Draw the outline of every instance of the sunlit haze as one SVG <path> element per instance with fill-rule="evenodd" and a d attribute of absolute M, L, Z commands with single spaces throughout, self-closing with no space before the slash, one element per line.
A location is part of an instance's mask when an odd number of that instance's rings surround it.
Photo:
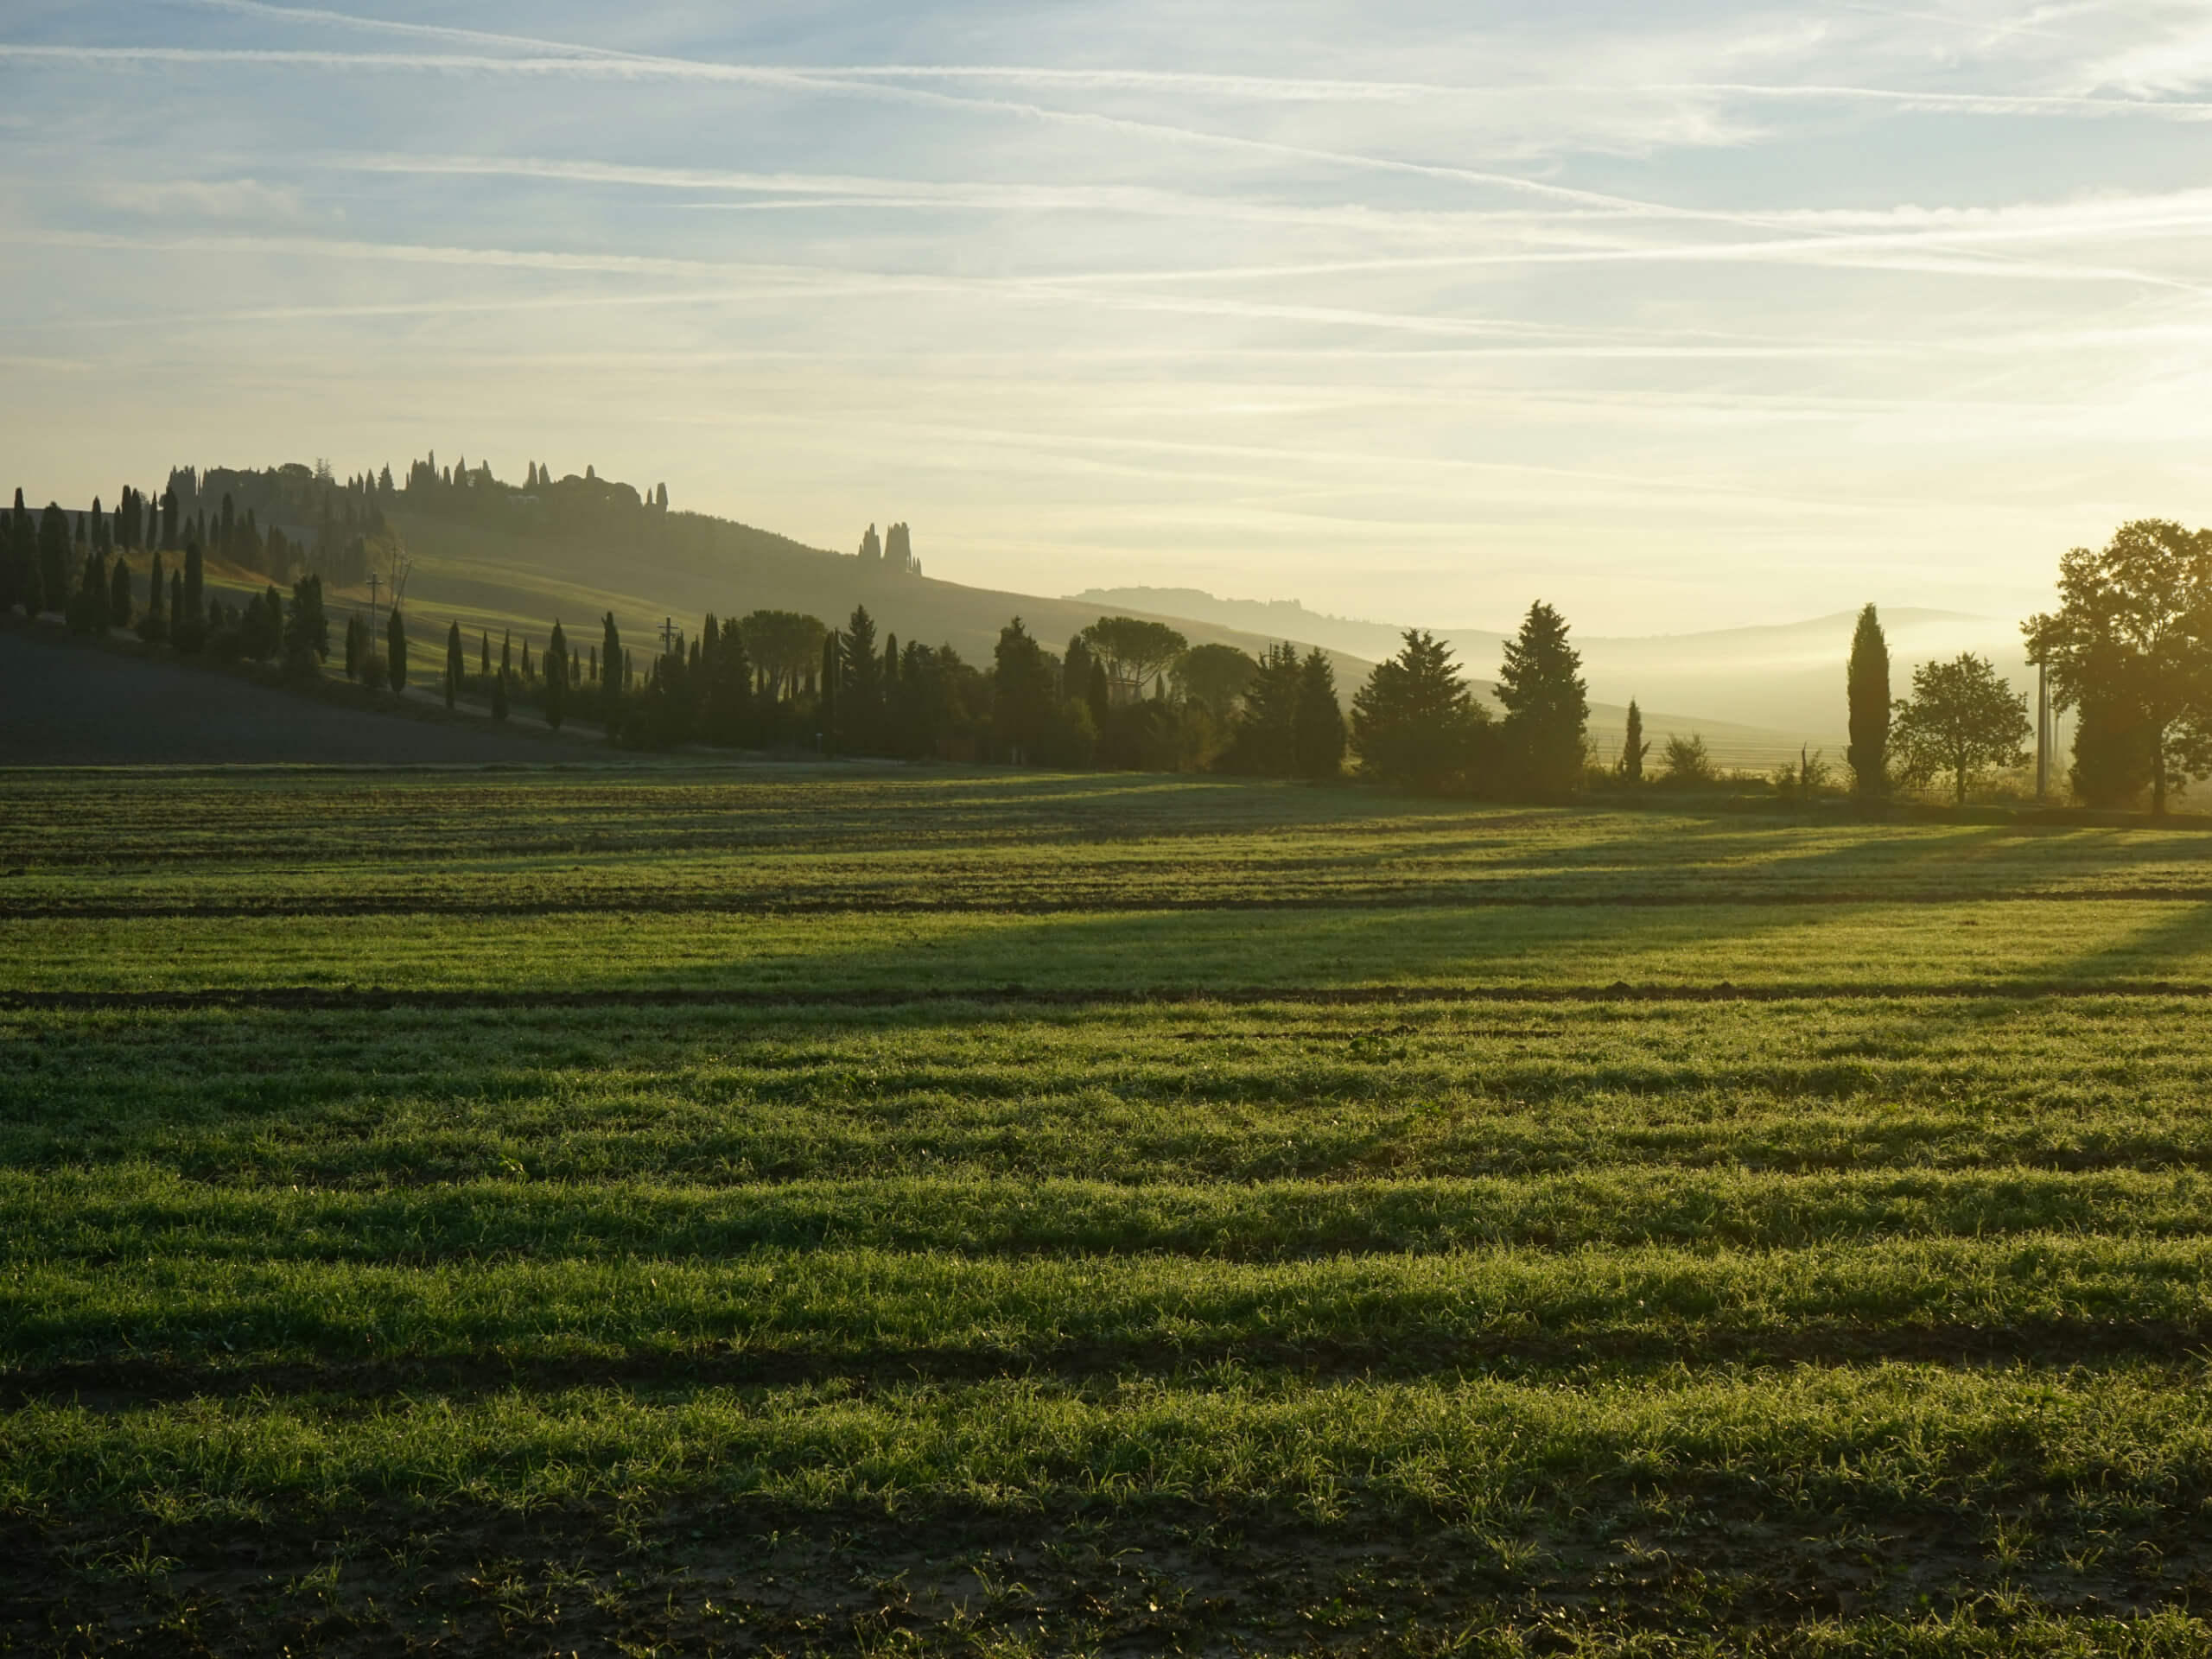
<path fill-rule="evenodd" d="M 1875 601 L 2011 619 L 2045 603 L 2056 556 L 2133 517 L 2212 518 L 2212 11 L 2203 5 L 1077 7 L 415 5 L 315 10 L 229 3 L 15 5 L 0 28 L 6 252 L 4 482 L 75 505 L 186 463 L 254 467 L 327 454 L 342 475 L 436 449 L 519 477 L 528 459 L 669 488 L 671 501 L 849 552 L 868 524 L 906 520 L 930 575 L 1042 594 L 1156 582 L 1439 626 L 1503 626 L 1541 594 L 1587 632 L 1644 632 L 1789 620 Z"/>

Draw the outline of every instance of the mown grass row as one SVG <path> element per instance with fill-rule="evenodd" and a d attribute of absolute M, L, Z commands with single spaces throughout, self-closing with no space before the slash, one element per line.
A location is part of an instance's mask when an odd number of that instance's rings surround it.
<path fill-rule="evenodd" d="M 1915 1239 L 1994 1240 L 2015 1235 L 2192 1241 L 2212 1234 L 2212 1177 L 2202 1172 L 1906 1169 L 1814 1174 L 1644 1167 L 1502 1178 L 1142 1184 L 1019 1177 L 814 1178 L 783 1183 L 686 1187 L 653 1180 L 531 1182 L 502 1179 L 362 1190 L 202 1184 L 161 1166 L 123 1164 L 38 1173 L 0 1171 L 0 1262 L 96 1264 L 186 1257 L 200 1262 L 429 1264 L 601 1257 L 690 1262 L 828 1249 L 993 1256 L 1167 1255 L 1243 1262 L 1508 1249 L 1666 1246 L 1697 1251 L 1767 1250 Z"/>
<path fill-rule="evenodd" d="M 1992 1239 L 1916 1238 L 1750 1251 L 1649 1245 L 1390 1255 L 1273 1264 L 1227 1263 L 1156 1255 L 1006 1258 L 842 1249 L 761 1249 L 726 1261 L 583 1258 L 402 1266 L 350 1262 L 209 1259 L 173 1250 L 137 1262 L 10 1260 L 0 1274 L 0 1366 L 15 1369 L 125 1357 L 206 1363 L 472 1358 L 489 1365 L 573 1358 L 639 1361 L 722 1353 L 893 1366 L 944 1355 L 1014 1369 L 1066 1362 L 1104 1369 L 1243 1351 L 1353 1355 L 1386 1369 L 1448 1367 L 1535 1343 L 1557 1356 L 1649 1343 L 1692 1356 L 1704 1348 L 1813 1357 L 1841 1339 L 1871 1352 L 1908 1351 L 1930 1335 L 2003 1353 L 2025 1332 L 2067 1332 L 2086 1356 L 2118 1346 L 2170 1354 L 2212 1337 L 2212 1241 L 2024 1233 Z"/>
<path fill-rule="evenodd" d="M 2123 1365 L 2072 1374 L 1895 1364 L 1844 1370 L 1655 1371 L 1573 1385 L 1486 1377 L 1315 1383 L 1224 1367 L 1185 1378 L 1116 1378 L 1086 1386 L 1025 1378 L 859 1389 L 841 1380 L 752 1391 L 702 1389 L 657 1398 L 613 1389 L 517 1390 L 467 1401 L 397 1398 L 377 1408 L 251 1397 L 137 1410 L 32 1402 L 0 1418 L 0 1506 L 120 1510 L 171 1519 L 389 1501 L 513 1507 L 601 1497 L 751 1497 L 807 1508 L 960 1503 L 1021 1510 L 1058 1497 L 1114 1504 L 1161 1498 L 1278 1505 L 1337 1521 L 1370 1505 L 1515 1527 L 1589 1506 L 1819 1511 L 1897 1521 L 1930 1514 L 1980 1533 L 1988 1516 L 2043 1499 L 2044 1527 L 2190 1515 L 2212 1492 L 2212 1393 L 2170 1367 Z"/>
<path fill-rule="evenodd" d="M 1600 1169 L 1789 1173 L 2179 1171 L 2212 1167 L 2212 1024 L 2194 1000 L 2100 996 L 2078 1000 L 1403 1007 L 939 1007 L 287 1014 L 266 1009 L 103 1013 L 20 1010 L 0 1018 L 0 1166 L 44 1170 L 121 1161 L 226 1183 L 409 1188 L 488 1179 L 741 1186 L 782 1181 L 968 1178 L 1153 1184 L 1502 1178 Z"/>
<path fill-rule="evenodd" d="M 1678 811 L 1525 810 L 1217 780 L 930 773 L 844 778 L 771 768 L 671 780 L 665 775 L 10 773 L 11 813 L 0 825 L 1 912 L 30 914 L 496 912 L 732 910 L 1124 909 L 1209 905 L 1376 903 L 1933 900 L 2036 894 L 2203 896 L 2212 835 L 2201 828 L 2099 830 L 2054 826 L 1854 823 Z"/>
<path fill-rule="evenodd" d="M 1529 989 L 1659 986 L 1894 991 L 1986 986 L 2024 990 L 2212 985 L 2212 903 L 2012 900 L 1967 905 L 1356 910 L 1012 914 L 378 916 L 302 924 L 297 918 L 0 919 L 0 991 L 104 993 L 301 987 L 532 995 L 671 989 L 823 997 L 842 993 L 983 994 L 1007 988 L 1065 993 L 1477 986 Z"/>
<path fill-rule="evenodd" d="M 2000 846 L 1840 844 L 1816 856 L 1778 847 L 1770 830 L 1746 848 L 1712 835 L 1686 834 L 1672 857 L 1658 862 L 1652 839 L 1564 845 L 1535 854 L 1499 832 L 1470 830 L 1401 836 L 1348 850 L 1339 835 L 1006 847 L 986 842 L 836 852 L 777 849 L 522 855 L 438 849 L 366 870 L 345 863 L 271 857 L 208 862 L 25 867 L 3 892 L 9 913 L 35 918 L 226 915 L 526 914 L 551 912 L 1109 912 L 1155 909 L 1389 906 L 1937 902 L 2031 897 L 2205 899 L 2212 886 L 2203 848 L 2146 838 L 2133 857 L 2090 865 L 2074 849 L 2031 839 Z"/>

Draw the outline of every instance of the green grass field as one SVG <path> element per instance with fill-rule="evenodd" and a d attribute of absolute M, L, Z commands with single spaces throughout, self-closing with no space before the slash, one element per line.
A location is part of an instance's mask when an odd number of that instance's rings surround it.
<path fill-rule="evenodd" d="M 0 830 L 0 1651 L 185 1653 L 2194 1654 L 2212 1633 L 2212 834 L 1445 806 L 1344 791 L 1154 779 L 665 767 L 649 772 L 14 772 Z"/>

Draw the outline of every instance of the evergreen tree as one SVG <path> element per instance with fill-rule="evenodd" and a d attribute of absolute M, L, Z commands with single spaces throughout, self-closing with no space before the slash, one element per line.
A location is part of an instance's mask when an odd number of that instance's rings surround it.
<path fill-rule="evenodd" d="M 1630 785 L 1641 783 L 1643 776 L 1644 761 L 1650 747 L 1649 741 L 1644 738 L 1643 719 L 1637 702 L 1632 698 L 1628 707 L 1625 737 L 1618 767 L 1618 774 Z"/>
<path fill-rule="evenodd" d="M 496 721 L 505 721 L 510 713 L 507 690 L 509 670 L 503 664 L 493 681 L 490 706 L 492 716 Z"/>
<path fill-rule="evenodd" d="M 1310 650 L 1300 668 L 1293 726 L 1294 757 L 1297 775 L 1315 781 L 1332 780 L 1340 774 L 1347 739 L 1345 721 L 1338 694 L 1332 662 L 1319 647 Z"/>
<path fill-rule="evenodd" d="M 461 637 L 456 619 L 450 622 L 447 647 L 443 691 L 445 705 L 449 710 L 455 708 L 458 689 L 465 673 L 465 653 Z"/>
<path fill-rule="evenodd" d="M 817 709 L 817 728 L 825 753 L 836 753 L 841 714 L 838 694 L 842 677 L 842 655 L 839 635 L 833 629 L 825 634 L 822 647 Z"/>
<path fill-rule="evenodd" d="M 169 579 L 169 603 L 168 612 L 168 623 L 172 643 L 175 642 L 178 632 L 180 617 L 185 614 L 185 587 L 182 571 L 172 571 Z"/>
<path fill-rule="evenodd" d="M 499 671 L 503 677 L 512 671 L 512 631 L 503 631 L 502 653 L 499 661 Z"/>
<path fill-rule="evenodd" d="M 1584 767 L 1587 714 L 1586 687 L 1580 674 L 1580 654 L 1567 643 L 1568 626 L 1557 612 L 1542 601 L 1533 602 L 1516 636 L 1507 642 L 1495 695 L 1507 711 L 1502 734 L 1526 786 L 1541 798 L 1557 798 L 1572 791 L 1580 781 Z"/>
<path fill-rule="evenodd" d="M 1062 661 L 1062 700 L 1068 702 L 1087 701 L 1091 670 L 1094 659 L 1089 646 L 1081 633 L 1071 637 Z"/>
<path fill-rule="evenodd" d="M 875 623 L 863 604 L 854 609 L 839 652 L 843 671 L 837 704 L 839 728 L 850 747 L 864 752 L 878 747 L 882 711 L 881 659 L 878 650 Z"/>
<path fill-rule="evenodd" d="M 488 644 L 488 628 L 480 632 L 480 674 L 488 677 L 491 671 L 491 664 Z"/>
<path fill-rule="evenodd" d="M 386 630 L 386 677 L 395 696 L 404 696 L 406 689 L 407 656 L 407 641 L 402 613 L 395 605 L 389 615 Z"/>
<path fill-rule="evenodd" d="M 1111 688 L 1106 664 L 1094 658 L 1091 662 L 1087 685 L 1084 690 L 1084 699 L 1096 730 L 1103 733 L 1110 713 Z"/>
<path fill-rule="evenodd" d="M 1398 655 L 1376 665 L 1354 700 L 1351 727 L 1363 773 L 1391 784 L 1429 791 L 1467 785 L 1479 757 L 1478 750 L 1491 722 L 1486 710 L 1472 701 L 1447 648 L 1424 630 L 1407 630 Z"/>
<path fill-rule="evenodd" d="M 565 716 L 569 679 L 569 667 L 564 634 L 557 619 L 553 626 L 543 660 L 543 713 L 550 728 L 558 731 Z"/>
<path fill-rule="evenodd" d="M 1891 712 L 1890 659 L 1885 637 L 1873 603 L 1863 607 L 1855 626 L 1847 669 L 1848 745 L 1846 759 L 1853 773 L 1855 790 L 1862 799 L 1875 799 L 1885 792 Z"/>
<path fill-rule="evenodd" d="M 1297 766 L 1295 725 L 1300 695 L 1300 664 L 1295 646 L 1285 642 L 1263 648 L 1255 667 L 1245 681 L 1231 741 L 1222 758 L 1222 769 L 1268 777 L 1292 776 Z"/>
<path fill-rule="evenodd" d="M 1024 764 L 1049 731 L 1057 710 L 1054 678 L 1040 647 L 1016 616 L 1001 631 L 995 648 L 993 682 L 992 730 L 995 741 L 1004 748 L 1014 765 Z"/>
<path fill-rule="evenodd" d="M 162 545 L 167 550 L 175 550 L 178 544 L 180 505 L 174 486 L 165 489 L 162 499 L 161 527 Z"/>
<path fill-rule="evenodd" d="M 114 560 L 110 581 L 107 609 L 107 625 L 111 628 L 125 628 L 130 625 L 133 606 L 131 579 L 127 560 L 119 555 Z"/>

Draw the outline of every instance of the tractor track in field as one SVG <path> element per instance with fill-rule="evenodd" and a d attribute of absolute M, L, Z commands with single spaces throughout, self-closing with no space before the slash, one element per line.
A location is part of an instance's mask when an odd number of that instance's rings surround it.
<path fill-rule="evenodd" d="M 1064 915 L 1481 909 L 1834 908 L 1871 905 L 1928 906 L 2009 903 L 2132 903 L 2212 904 L 2212 888 L 2144 887 L 2017 892 L 1947 889 L 1892 893 L 1859 890 L 1571 893 L 1514 893 L 1409 886 L 1337 893 L 1179 896 L 1102 889 L 1061 899 L 973 896 L 902 898 L 871 893 L 827 895 L 758 896 L 626 893 L 594 901 L 577 896 L 505 899 L 400 893 L 353 899 L 265 899 L 245 902 L 0 902 L 0 921 L 233 920 L 435 917 L 500 918 L 684 915 L 781 917 L 842 915 Z"/>
<path fill-rule="evenodd" d="M 1465 1371 L 1511 1379 L 1596 1366 L 1640 1369 L 1694 1365 L 1853 1367 L 1892 1363 L 1999 1367 L 2147 1361 L 2199 1371 L 2212 1326 L 2198 1322 L 2052 1319 L 2002 1325 L 1901 1325 L 1819 1319 L 1786 1329 L 1708 1326 L 1672 1331 L 1602 1331 L 1435 1340 L 1402 1338 L 1372 1342 L 1233 1340 L 1185 1344 L 1090 1342 L 1031 1349 L 881 1347 L 842 1351 L 795 1349 L 628 1354 L 619 1357 L 445 1356 L 227 1362 L 153 1357 L 0 1368 L 0 1410 L 58 1403 L 104 1413 L 196 1399 L 295 1397 L 378 1408 L 396 1400 L 607 1389 L 651 1393 L 789 1388 L 836 1382 L 866 1394 L 918 1385 L 982 1383 L 1015 1376 L 1080 1387 L 1139 1375 L 1157 1377 L 1205 1372 L 1226 1364 L 1319 1381 L 1409 1380 Z"/>
<path fill-rule="evenodd" d="M 0 1012 L 172 1011 L 238 1008 L 302 1012 L 463 1011 L 553 1012 L 589 1009 L 840 1007 L 863 1009 L 913 1006 L 1002 1005 L 1049 1007 L 1189 1005 L 1415 1006 L 1427 1004 L 1551 1004 L 1967 1001 L 2109 998 L 2212 999 L 2212 982 L 2137 981 L 2098 982 L 2025 981 L 1985 982 L 1851 982 L 1788 985 L 1682 984 L 1528 986 L 1153 988 L 1033 988 L 1017 984 L 938 988 L 854 988 L 806 990 L 678 988 L 613 988 L 586 991 L 313 987 L 222 988 L 138 991 L 0 990 Z"/>

